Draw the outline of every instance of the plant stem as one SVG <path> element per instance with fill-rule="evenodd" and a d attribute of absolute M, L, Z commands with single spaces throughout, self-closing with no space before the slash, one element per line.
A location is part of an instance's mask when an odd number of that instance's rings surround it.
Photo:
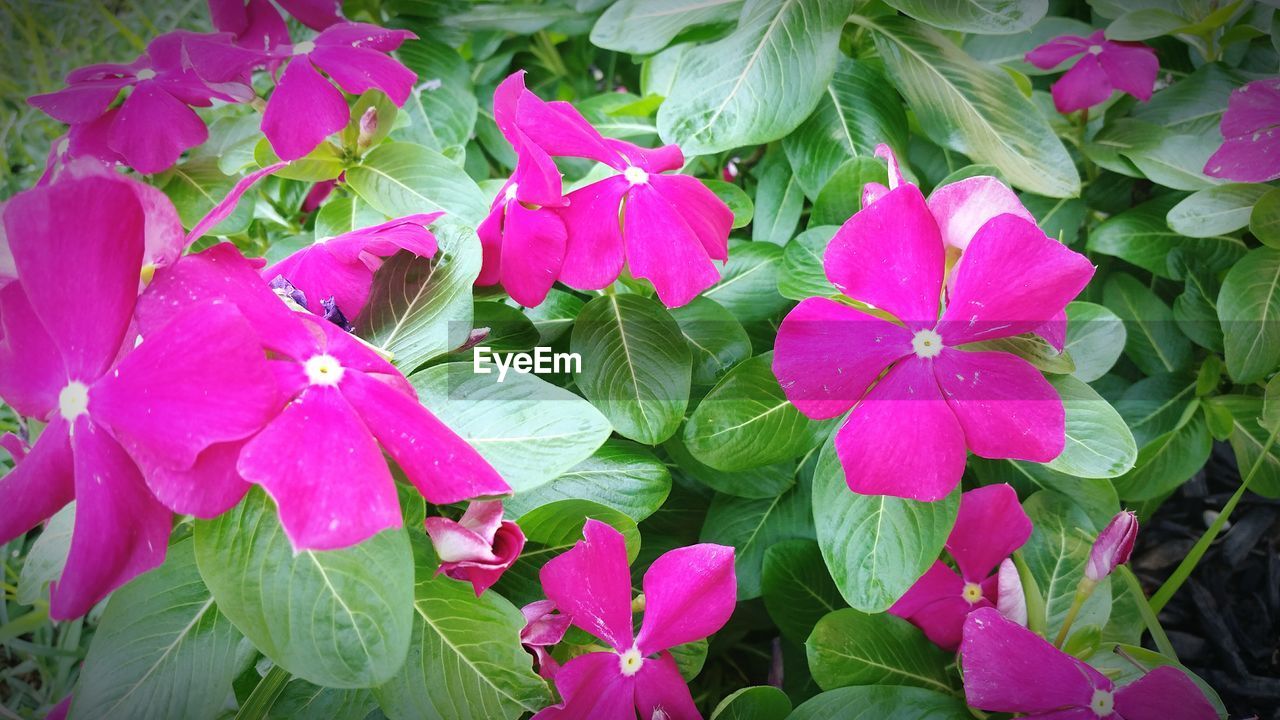
<path fill-rule="evenodd" d="M 262 678 L 236 714 L 234 720 L 261 720 L 267 717 L 269 711 L 276 701 L 290 678 L 290 673 L 277 665 L 272 665 L 267 674 Z"/>
<path fill-rule="evenodd" d="M 1076 589 L 1072 604 L 1054 642 L 1054 647 L 1061 648 L 1066 640 L 1070 629 L 1078 615 L 1083 605 L 1093 593 L 1098 583 L 1087 578 L 1082 578 Z"/>
<path fill-rule="evenodd" d="M 1121 578 L 1134 596 L 1142 618 L 1158 650 L 1167 657 L 1176 661 L 1177 655 L 1157 617 L 1145 595 L 1138 580 L 1134 574 L 1127 566 L 1122 565 L 1117 567 L 1114 576 Z"/>

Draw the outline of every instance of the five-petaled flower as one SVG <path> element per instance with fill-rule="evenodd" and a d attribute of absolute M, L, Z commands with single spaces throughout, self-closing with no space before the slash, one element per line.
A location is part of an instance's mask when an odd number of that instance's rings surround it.
<path fill-rule="evenodd" d="M 459 520 L 436 516 L 425 518 L 425 527 L 441 562 L 438 572 L 456 580 L 470 582 L 478 596 L 494 584 L 517 559 L 525 543 L 525 536 L 516 523 L 503 520 L 503 506 L 501 501 L 477 501 L 470 504 Z"/>
<path fill-rule="evenodd" d="M 1145 101 L 1151 98 L 1159 70 L 1159 62 L 1153 49 L 1141 43 L 1105 40 L 1104 31 L 1098 30 L 1087 38 L 1073 35 L 1060 36 L 1035 48 L 1026 55 L 1026 61 L 1043 70 L 1051 70 L 1071 58 L 1082 56 L 1050 89 L 1058 112 L 1067 113 L 1092 107 L 1106 101 L 1114 90 L 1120 90 Z"/>
<path fill-rule="evenodd" d="M 1233 91 L 1221 120 L 1220 129 L 1225 141 L 1205 164 L 1204 171 L 1207 175 L 1242 182 L 1269 182 L 1280 178 L 1280 78 L 1270 78 L 1251 82 Z"/>
<path fill-rule="evenodd" d="M 1046 720 L 1171 720 L 1212 720 L 1219 716 L 1197 685 L 1184 673 L 1171 666 L 1156 667 L 1122 688 L 1086 663 L 1059 650 L 1037 634 L 1001 616 L 994 608 L 984 608 L 971 613 L 965 621 L 960 651 L 967 703 L 975 708 L 997 712 L 1021 713 L 1027 718 Z"/>
<path fill-rule="evenodd" d="M 581 655 L 567 662 L 555 675 L 555 684 L 564 702 L 536 713 L 535 720 L 591 720 L 597 718 L 659 718 L 685 720 L 701 718 L 669 649 L 704 638 L 719 630 L 733 613 L 736 595 L 733 548 L 705 543 L 671 550 L 655 560 L 643 576 L 645 612 L 638 634 L 633 631 L 631 585 L 623 535 L 611 527 L 596 520 L 588 520 L 583 530 L 584 538 L 572 549 L 547 562 L 540 572 L 545 595 L 581 629 L 604 641 L 612 650 Z"/>
<path fill-rule="evenodd" d="M 1000 576 L 993 573 L 1010 554 L 1026 542 L 1032 531 L 1031 521 L 1022 509 L 1014 489 L 1007 485 L 990 485 L 966 492 L 961 497 L 958 517 L 945 546 L 958 568 L 959 573 L 937 560 L 930 568 L 888 612 L 910 621 L 922 630 L 931 641 L 945 649 L 953 650 L 959 646 L 963 624 L 967 615 L 976 609 L 995 606 L 1000 596 Z M 1016 601 L 1007 591 L 1005 596 Z"/>
<path fill-rule="evenodd" d="M 1037 331 L 1056 318 L 1089 281 L 1094 269 L 1085 257 L 1052 240 L 1025 218 L 1005 212 L 978 227 L 946 287 L 946 307 L 939 318 L 947 255 L 939 222 L 916 186 L 902 183 L 864 208 L 843 225 L 829 244 L 823 262 L 828 279 L 842 292 L 865 306 L 861 309 L 825 298 L 807 298 L 786 316 L 776 338 L 773 370 L 789 400 L 808 417 L 825 420 L 852 410 L 834 439 L 851 490 L 865 494 L 883 494 L 928 501 L 943 497 L 959 484 L 967 449 L 982 457 L 1050 461 L 1065 447 L 1065 415 L 1058 393 L 1030 363 L 1008 352 L 965 350 L 959 346 Z"/>

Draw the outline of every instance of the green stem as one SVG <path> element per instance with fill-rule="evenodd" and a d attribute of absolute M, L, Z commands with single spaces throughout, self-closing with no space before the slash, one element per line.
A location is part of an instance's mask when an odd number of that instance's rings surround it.
<path fill-rule="evenodd" d="M 1152 612 L 1158 614 L 1187 579 L 1209 547 L 1215 540 L 1252 481 L 1258 474 L 1263 464 L 1268 459 L 1270 451 L 1280 433 L 1280 424 L 1270 434 L 1255 461 L 1239 487 L 1210 526 L 1175 570 L 1151 599 L 1150 604 Z"/>
<path fill-rule="evenodd" d="M 1072 603 L 1054 642 L 1055 648 L 1061 648 L 1066 640 L 1070 629 L 1078 615 L 1083 605 L 1091 595 L 1097 584 L 1085 577 L 1077 587 Z"/>
<path fill-rule="evenodd" d="M 291 677 L 289 672 L 277 665 L 273 665 L 266 675 L 262 678 L 236 714 L 234 720 L 264 720 Z"/>
<path fill-rule="evenodd" d="M 1117 567 L 1114 576 L 1121 578 L 1135 598 L 1141 616 L 1159 651 L 1168 658 L 1177 661 L 1177 655 L 1150 604 L 1147 600 L 1139 582 L 1135 575 L 1127 566 L 1122 565 Z"/>

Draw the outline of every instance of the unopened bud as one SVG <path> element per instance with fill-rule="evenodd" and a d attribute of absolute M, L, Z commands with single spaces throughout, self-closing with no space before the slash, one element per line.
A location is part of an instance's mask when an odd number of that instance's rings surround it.
<path fill-rule="evenodd" d="M 1135 513 L 1131 511 L 1123 511 L 1116 515 L 1098 536 L 1091 550 L 1085 573 L 1086 578 L 1097 583 L 1112 573 L 1116 567 L 1127 562 L 1132 553 L 1138 530 L 1138 521 Z"/>
<path fill-rule="evenodd" d="M 1028 613 L 1025 592 L 1018 570 L 1012 559 L 1007 558 L 1000 563 L 997 579 L 997 609 L 1004 617 L 1025 627 L 1028 623 Z"/>
<path fill-rule="evenodd" d="M 362 149 L 367 148 L 371 143 L 378 129 L 378 116 L 376 108 L 368 107 L 359 120 L 359 131 L 357 141 L 358 146 Z"/>
<path fill-rule="evenodd" d="M 738 161 L 738 157 L 732 157 L 726 164 L 722 170 L 722 177 L 725 182 L 733 183 L 739 175 Z"/>

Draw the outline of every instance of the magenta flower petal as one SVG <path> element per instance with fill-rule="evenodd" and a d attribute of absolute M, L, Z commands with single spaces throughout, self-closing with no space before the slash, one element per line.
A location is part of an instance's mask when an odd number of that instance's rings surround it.
<path fill-rule="evenodd" d="M 470 504 L 459 521 L 441 517 L 428 517 L 425 521 L 425 528 L 431 539 L 441 563 L 438 571 L 454 579 L 471 582 L 478 597 L 494 584 L 518 557 L 525 543 L 525 536 L 516 524 L 502 519 L 503 510 L 501 501 L 478 501 Z"/>
<path fill-rule="evenodd" d="M 27 102 L 60 122 L 71 124 L 85 123 L 98 118 L 109 108 L 124 87 L 130 84 L 130 80 L 122 78 L 109 78 L 74 84 L 56 92 L 28 97 Z"/>
<path fill-rule="evenodd" d="M 340 4 L 340 0 L 277 0 L 282 8 L 301 23 L 314 30 L 322 30 L 341 21 L 338 11 Z"/>
<path fill-rule="evenodd" d="M 555 685 L 563 700 L 562 704 L 545 708 L 534 715 L 532 720 L 597 720 L 610 719 L 629 720 L 635 716 L 634 699 L 636 695 L 634 677 L 626 677 L 619 671 L 619 655 L 609 652 L 596 652 L 578 656 L 566 663 L 555 675 Z"/>
<path fill-rule="evenodd" d="M 978 607 L 990 607 L 990 602 L 980 596 L 972 603 L 965 598 L 965 582 L 952 570 L 940 561 L 936 561 L 927 572 L 889 609 L 889 613 L 907 620 L 921 629 L 930 641 L 947 650 L 953 650 L 960 645 L 962 625 L 968 613 Z"/>
<path fill-rule="evenodd" d="M 313 63 L 325 72 L 347 93 L 359 95 L 371 89 L 381 90 L 398 106 L 402 106 L 407 99 L 417 78 L 415 73 L 384 53 L 360 47 L 323 45 L 317 42 L 317 48 L 308 55 Z"/>
<path fill-rule="evenodd" d="M 547 597 L 564 613 L 570 616 L 575 626 L 605 641 L 618 652 L 627 651 L 633 644 L 631 609 L 631 586 L 624 537 L 609 525 L 589 518 L 583 528 L 584 539 L 577 542 L 572 549 L 548 561 L 540 571 L 540 580 Z M 618 676 L 618 655 L 607 654 L 611 661 L 611 675 Z M 564 667 L 557 677 L 557 687 L 572 664 L 576 659 Z M 628 696 L 626 706 L 631 704 Z"/>
<path fill-rule="evenodd" d="M 684 155 L 677 145 L 666 145 L 655 148 L 646 148 L 621 140 L 606 137 L 603 142 L 621 158 L 622 162 L 611 160 L 607 162 L 616 169 L 623 170 L 629 165 L 641 169 L 650 174 L 655 174 L 678 169 L 684 165 Z M 561 108 L 566 112 L 571 111 L 577 113 L 567 102 L 550 103 L 554 107 Z"/>
<path fill-rule="evenodd" d="M 981 709 L 1000 712 L 1043 713 L 1079 708 L 1088 711 L 1095 690 L 1112 691 L 1113 685 L 1107 678 L 1086 664 L 1060 651 L 1036 634 L 1005 618 L 994 607 L 973 611 L 965 621 L 961 653 L 967 704 Z"/>
<path fill-rule="evenodd" d="M 571 623 L 567 615 L 555 613 L 555 603 L 549 600 L 541 600 L 522 606 L 521 611 L 526 620 L 526 625 L 522 630 L 520 636 L 522 644 L 534 646 L 551 646 L 560 642 Z"/>
<path fill-rule="evenodd" d="M 67 421 L 58 416 L 50 423 L 27 455 L 20 459 L 15 456 L 15 467 L 0 478 L 0 506 L 6 509 L 0 516 L 0 542 L 7 543 L 35 527 L 74 499 L 75 489 L 74 469 Z"/>
<path fill-rule="evenodd" d="M 993 218 L 1006 213 L 1013 214 L 1035 224 L 1036 220 L 1010 188 L 996 178 L 988 176 L 975 176 L 937 188 L 929 197 L 927 203 L 930 211 L 937 222 L 944 242 L 949 246 L 963 251 L 981 227 Z"/>
<path fill-rule="evenodd" d="M 1050 239 L 1034 224 L 1015 216 L 1006 214 L 987 222 L 971 242 L 955 273 L 948 304 L 938 329 L 947 345 L 1002 338 L 1033 331 L 1056 316 L 1085 287 L 1095 270 L 1087 258 Z"/>
<path fill-rule="evenodd" d="M 646 659 L 635 676 L 635 708 L 641 718 L 661 718 L 665 720 L 703 720 L 691 697 L 687 683 L 681 675 L 674 659 L 669 652 L 663 652 L 659 657 Z M 632 715 L 622 716 L 629 719 Z"/>
<path fill-rule="evenodd" d="M 284 530 L 295 550 L 324 550 L 352 546 L 386 529 L 403 525 L 395 485 L 381 453 L 368 428 L 337 387 L 309 386 L 300 397 L 287 405 L 281 414 L 244 447 L 237 467 L 244 479 L 261 485 L 275 501 Z"/>
<path fill-rule="evenodd" d="M 1090 44 L 1090 40 L 1080 36 L 1064 35 L 1055 38 L 1037 47 L 1026 54 L 1025 58 L 1027 62 L 1043 70 L 1050 70 L 1056 67 L 1068 59 L 1087 52 Z"/>
<path fill-rule="evenodd" d="M 121 106 L 108 134 L 108 145 L 123 157 L 127 163 L 140 173 L 147 174 L 158 173 L 171 167 L 185 150 L 204 143 L 208 136 L 208 131 L 202 120 L 192 109 L 154 82 L 139 83 Z"/>
<path fill-rule="evenodd" d="M 1136 513 L 1129 511 L 1122 511 L 1115 516 L 1097 537 L 1091 549 L 1089 559 L 1086 565 L 1085 576 L 1090 580 L 1098 582 L 1112 573 L 1118 566 L 1128 562 L 1135 543 L 1139 525 Z"/>
<path fill-rule="evenodd" d="M 65 154 L 66 159 L 92 158 L 105 167 L 110 167 L 125 161 L 109 144 L 108 138 L 119 109 L 110 109 L 98 119 L 81 124 L 71 126 L 67 131 Z"/>
<path fill-rule="evenodd" d="M 531 142 L 550 155 L 586 158 L 607 164 L 619 170 L 625 167 L 617 152 L 610 148 L 599 133 L 572 105 L 562 102 L 548 103 L 530 92 L 524 91 L 519 94 L 515 112 L 515 123 Z M 523 91 L 523 78 L 520 85 Z"/>
<path fill-rule="evenodd" d="M 1231 137 L 1241 136 L 1280 124 L 1275 111 L 1280 108 L 1280 78 L 1271 78 L 1251 82 L 1233 91 L 1228 102 L 1228 107 L 1223 115 L 1220 127 L 1224 136 Z"/>
<path fill-rule="evenodd" d="M 548 209 L 530 210 L 517 201 L 507 203 L 503 234 L 500 267 L 500 276 L 503 287 L 519 304 L 533 308 L 542 302 L 559 275 L 566 249 L 567 233 L 559 215 Z"/>
<path fill-rule="evenodd" d="M 233 441 L 212 445 L 200 453 L 192 467 L 176 469 L 150 464 L 144 459 L 140 463 L 148 486 L 157 499 L 173 512 L 211 520 L 238 504 L 251 487 L 239 474 L 236 465 L 245 441 Z"/>
<path fill-rule="evenodd" d="M 734 570 L 734 550 L 730 547 L 705 543 L 671 550 L 656 559 L 645 574 L 643 582 L 645 601 L 644 619 L 635 643 L 642 654 L 647 655 L 707 637 L 719 630 L 731 618 L 736 602 L 736 578 Z"/>
<path fill-rule="evenodd" d="M 861 207 L 865 208 L 886 195 L 890 192 L 888 187 L 877 182 L 871 181 L 864 184 L 861 199 Z"/>
<path fill-rule="evenodd" d="M 861 494 L 888 495 L 933 502 L 945 496 L 960 482 L 966 459 L 964 436 L 956 417 L 943 399 L 929 361 L 910 358 L 897 363 L 853 411 L 836 435 L 835 444 L 850 489 Z"/>
<path fill-rule="evenodd" d="M 121 447 L 86 416 L 81 416 L 75 423 L 71 441 L 75 467 L 75 493 L 77 505 L 70 551 L 61 578 L 52 585 L 49 617 L 60 620 L 82 616 L 106 595 L 138 575 L 163 563 L 171 528 L 172 514 L 151 495 L 137 467 Z"/>
<path fill-rule="evenodd" d="M 22 461 L 26 457 L 30 450 L 26 443 L 17 435 L 12 432 L 7 432 L 0 436 L 0 447 L 10 454 L 14 465 Z"/>
<path fill-rule="evenodd" d="M 562 181 L 560 172 L 548 153 L 526 134 L 524 126 L 540 136 L 555 138 L 566 133 L 580 133 L 584 131 L 559 115 L 544 113 L 543 101 L 525 89 L 523 71 L 517 71 L 506 78 L 495 90 L 493 108 L 494 117 L 499 130 L 516 151 L 517 161 L 512 179 L 516 184 L 516 189 L 509 191 L 521 200 L 538 205 L 562 205 Z M 500 199 L 510 188 L 510 181 L 499 194 Z M 587 134 L 594 134 L 595 130 L 588 125 Z"/>
<path fill-rule="evenodd" d="M 956 522 L 946 544 L 947 550 L 955 560 L 966 582 L 981 583 L 994 571 L 1000 563 L 1026 542 L 1032 531 L 1031 521 L 1021 507 L 1016 492 L 1009 485 L 1000 484 L 981 487 L 962 494 Z"/>
<path fill-rule="evenodd" d="M 1052 346 L 1060 353 L 1065 349 L 1066 336 L 1069 319 L 1065 309 L 1056 314 L 1053 319 L 1037 328 L 1033 331 Z"/>
<path fill-rule="evenodd" d="M 1204 170 L 1207 175 L 1243 182 L 1269 182 L 1280 178 L 1280 127 L 1274 127 L 1258 133 L 1227 139 L 1207 161 Z"/>
<path fill-rule="evenodd" d="M 89 382 L 100 376 L 117 356 L 133 312 L 144 244 L 143 214 L 135 194 L 126 184 L 99 177 L 85 177 L 26 191 L 10 199 L 3 215 L 7 237 L 21 281 L 32 308 L 60 350 L 69 376 Z M 66 208 L 76 208 L 74 230 L 61 223 Z M 92 298 L 90 303 L 79 302 L 79 298 Z M 66 288 L 75 288 L 75 295 L 67 293 Z"/>
<path fill-rule="evenodd" d="M 649 185 L 665 198 L 671 206 L 683 219 L 699 240 L 710 259 L 723 261 L 728 259 L 728 238 L 733 222 L 733 212 L 702 182 L 688 175 L 668 175 L 650 174 Z"/>
<path fill-rule="evenodd" d="M 1159 62 L 1154 50 L 1140 43 L 1128 43 L 1107 41 L 1097 59 L 1106 75 L 1111 86 L 1136 97 L 1145 102 L 1151 98 L 1159 71 Z"/>
<path fill-rule="evenodd" d="M 853 407 L 884 369 L 896 360 L 911 354 L 911 333 L 900 326 L 825 298 L 809 298 L 804 300 L 784 318 L 777 333 L 772 368 L 789 401 L 811 419 L 825 419 L 838 416 Z"/>
<path fill-rule="evenodd" d="M 191 242 L 201 237 L 209 230 L 216 226 L 233 212 L 244 194 L 261 179 L 278 171 L 287 166 L 288 162 L 280 162 L 259 169 L 248 174 L 237 182 L 222 200 L 194 225 L 186 238 L 186 242 Z"/>
<path fill-rule="evenodd" d="M 46 420 L 57 406 L 59 394 L 67 382 L 67 374 L 57 345 L 42 325 L 32 309 L 20 282 L 12 282 L 0 288 L 0 397 L 23 416 Z"/>
<path fill-rule="evenodd" d="M 386 53 L 397 49 L 406 41 L 417 37 L 413 32 L 401 29 L 385 28 L 374 24 L 354 22 L 343 22 L 326 27 L 315 39 L 316 47 L 356 47 Z M 299 0 L 303 2 L 317 2 L 320 0 Z"/>
<path fill-rule="evenodd" d="M 569 286 L 584 290 L 601 289 L 613 283 L 620 273 L 624 262 L 623 236 L 619 219 L 619 207 L 628 187 L 627 181 L 620 175 L 602 180 L 570 193 L 567 197 L 568 205 L 558 210 L 564 222 L 567 233 L 566 253 L 560 279 Z"/>
<path fill-rule="evenodd" d="M 990 459 L 1019 459 L 1047 463 L 1060 455 L 1065 446 L 1065 414 L 1059 394 L 1034 366 L 1013 354 L 1002 352 L 967 352 L 948 349 L 934 360 L 937 380 L 949 405 L 963 429 L 967 447 L 975 454 Z M 989 572 L 1004 554 L 994 558 L 982 574 Z"/>
<path fill-rule="evenodd" d="M 497 284 L 501 281 L 501 260 L 507 201 L 504 197 L 506 190 L 513 185 L 512 180 L 508 180 L 490 206 L 490 211 L 477 227 L 476 232 L 481 245 L 482 255 L 482 267 L 474 283 L 478 286 L 489 286 Z M 563 222 L 560 227 L 563 231 Z"/>
<path fill-rule="evenodd" d="M 1214 720 L 1219 715 L 1199 687 L 1187 675 L 1176 668 L 1168 666 L 1162 666 L 1153 669 L 1138 679 L 1122 688 L 1115 695 L 1114 710 L 1126 720 Z"/>
<path fill-rule="evenodd" d="M 345 262 L 335 256 L 325 242 L 320 242 L 297 251 L 275 264 L 264 269 L 263 278 L 283 277 L 304 294 L 308 301 L 308 309 L 319 312 L 321 299 L 332 297 L 344 314 L 355 318 L 366 304 L 375 272 L 359 261 Z"/>
<path fill-rule="evenodd" d="M 944 268 L 944 249 L 939 229 L 918 188 L 908 184 L 897 188 L 850 218 L 835 235 L 825 251 L 824 266 L 828 278 L 845 295 L 890 312 L 913 329 L 931 328 L 936 323 Z"/>
<path fill-rule="evenodd" d="M 626 196 L 623 232 L 628 266 L 632 275 L 652 281 L 659 299 L 668 307 L 680 307 L 717 282 L 721 276 L 697 236 L 670 202 L 646 183 L 632 186 Z"/>
<path fill-rule="evenodd" d="M 1024 627 L 1028 624 L 1028 612 L 1026 604 L 1026 596 L 1017 567 L 1012 559 L 1008 558 L 1001 561 L 997 575 L 997 600 L 996 607 L 1002 616 Z"/>
<path fill-rule="evenodd" d="M 284 160 L 295 160 L 308 154 L 330 135 L 342 129 L 349 120 L 349 109 L 343 95 L 322 76 L 305 56 L 297 56 L 288 64 L 271 97 L 264 112 L 261 128 L 276 154 Z"/>
<path fill-rule="evenodd" d="M 1107 100 L 1111 96 L 1113 87 L 1096 54 L 1087 54 L 1051 86 L 1051 92 L 1057 110 L 1061 113 L 1067 113 L 1088 108 Z"/>

